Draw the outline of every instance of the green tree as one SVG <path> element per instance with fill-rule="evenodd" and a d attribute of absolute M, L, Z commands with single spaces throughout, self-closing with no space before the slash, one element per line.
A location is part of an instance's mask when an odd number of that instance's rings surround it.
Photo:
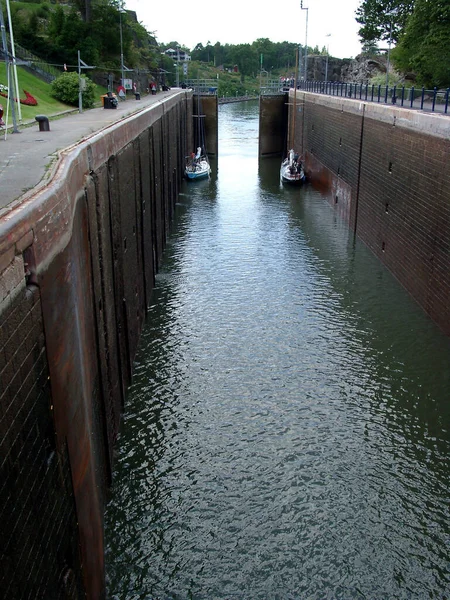
<path fill-rule="evenodd" d="M 388 41 L 392 35 L 392 41 L 395 43 L 406 24 L 406 22 L 413 9 L 415 0 L 361 0 L 361 4 L 356 11 L 356 20 L 361 26 L 358 32 L 364 50 L 381 40 Z"/>
<path fill-rule="evenodd" d="M 392 54 L 396 66 L 402 70 L 415 72 L 418 83 L 428 87 L 445 87 L 450 86 L 450 5 L 449 0 L 416 0 L 414 11 L 408 20 L 405 30 Z"/>

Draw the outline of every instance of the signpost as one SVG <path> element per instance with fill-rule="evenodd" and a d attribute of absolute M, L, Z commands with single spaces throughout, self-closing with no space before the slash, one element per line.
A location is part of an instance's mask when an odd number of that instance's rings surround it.
<path fill-rule="evenodd" d="M 81 60 L 80 56 L 80 52 L 78 49 L 78 63 L 79 85 L 79 113 L 83 113 L 82 106 L 82 93 L 85 89 L 86 85 L 85 81 L 81 76 L 81 69 L 93 69 L 96 67 L 87 65 L 84 61 Z"/>

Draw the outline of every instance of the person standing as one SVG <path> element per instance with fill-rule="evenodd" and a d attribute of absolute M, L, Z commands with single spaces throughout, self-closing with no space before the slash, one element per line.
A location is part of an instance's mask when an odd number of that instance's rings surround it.
<path fill-rule="evenodd" d="M 125 101 L 126 97 L 126 91 L 123 85 L 121 84 L 120 84 L 117 89 L 120 100 Z"/>

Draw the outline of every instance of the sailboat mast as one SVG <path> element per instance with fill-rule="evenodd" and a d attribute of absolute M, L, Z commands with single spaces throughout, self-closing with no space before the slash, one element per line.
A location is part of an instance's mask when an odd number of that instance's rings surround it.
<path fill-rule="evenodd" d="M 292 116 L 291 123 L 292 121 L 292 126 L 290 134 L 291 143 L 289 149 L 294 147 L 295 143 L 295 136 L 296 104 L 297 84 L 298 74 L 299 52 L 297 45 L 296 52 L 296 63 L 295 70 L 294 93 L 294 98 L 292 110 Z"/>

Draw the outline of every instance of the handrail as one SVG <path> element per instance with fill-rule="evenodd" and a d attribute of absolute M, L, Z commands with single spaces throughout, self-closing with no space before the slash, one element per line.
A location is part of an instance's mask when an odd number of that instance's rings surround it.
<path fill-rule="evenodd" d="M 299 82 L 297 89 L 305 91 L 327 95 L 344 97 L 384 104 L 391 104 L 414 109 L 449 115 L 449 102 L 450 88 L 442 89 L 436 87 L 430 89 L 400 86 L 386 86 L 363 83 L 324 81 L 308 80 Z M 289 87 L 294 87 L 292 82 Z"/>

